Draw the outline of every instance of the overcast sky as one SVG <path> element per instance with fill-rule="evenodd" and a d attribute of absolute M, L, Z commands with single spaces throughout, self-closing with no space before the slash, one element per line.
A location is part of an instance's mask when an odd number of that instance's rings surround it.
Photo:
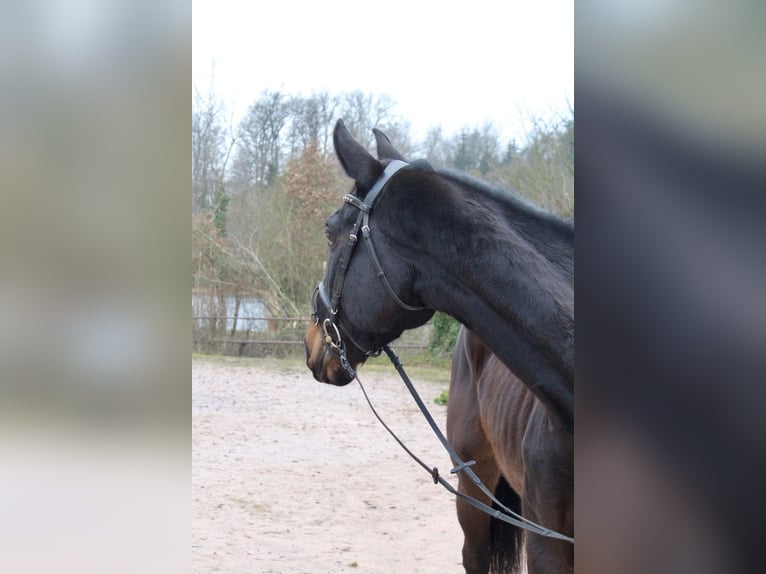
<path fill-rule="evenodd" d="M 193 81 L 196 88 L 206 93 L 215 61 L 214 90 L 226 102 L 236 121 L 264 89 L 307 95 L 324 89 L 332 93 L 357 90 L 388 95 L 397 103 L 396 112 L 411 124 L 414 137 L 419 140 L 430 126 L 441 125 L 447 134 L 488 121 L 497 124 L 504 136 L 522 139 L 531 116 L 547 118 L 574 105 L 574 39 L 573 0 L 475 0 L 470 2 L 394 0 L 379 3 L 338 0 L 271 0 L 262 2 L 241 0 L 193 0 Z"/>

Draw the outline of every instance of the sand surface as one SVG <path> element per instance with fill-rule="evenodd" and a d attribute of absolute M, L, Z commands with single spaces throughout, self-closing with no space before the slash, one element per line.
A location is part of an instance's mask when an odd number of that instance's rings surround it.
<path fill-rule="evenodd" d="M 308 370 L 296 364 L 217 358 L 194 358 L 193 362 L 192 437 L 192 571 L 196 573 L 329 573 L 340 572 L 395 573 L 460 573 L 462 534 L 456 519 L 454 499 L 403 452 L 372 415 L 356 382 L 342 388 L 316 383 Z M 384 372 L 359 373 L 380 414 L 414 452 L 449 476 L 450 461 L 392 368 Z M 447 409 L 432 402 L 448 385 L 414 377 L 417 388 L 443 431 Z"/>

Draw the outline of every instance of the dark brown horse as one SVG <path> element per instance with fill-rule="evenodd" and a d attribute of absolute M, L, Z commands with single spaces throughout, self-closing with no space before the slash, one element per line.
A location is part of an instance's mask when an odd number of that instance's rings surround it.
<path fill-rule="evenodd" d="M 424 324 L 436 309 L 448 313 L 474 332 L 486 346 L 480 360 L 469 363 L 477 374 L 488 372 L 483 357 L 505 366 L 492 384 L 467 376 L 453 383 L 455 395 L 482 388 L 496 393 L 464 402 L 466 432 L 453 430 L 452 435 L 466 453 L 476 446 L 492 444 L 496 470 L 486 484 L 516 495 L 522 508 L 545 527 L 571 529 L 571 446 L 574 424 L 573 410 L 574 374 L 573 225 L 530 205 L 511 194 L 457 173 L 431 169 L 426 163 L 407 163 L 382 132 L 376 131 L 378 160 L 354 140 L 341 121 L 334 131 L 335 150 L 346 173 L 354 180 L 354 188 L 344 196 L 344 205 L 327 220 L 325 234 L 330 245 L 326 275 L 312 297 L 314 319 L 305 337 L 307 364 L 318 381 L 342 386 L 353 380 L 358 365 L 405 330 Z M 528 535 L 527 550 L 530 573 L 568 571 L 572 552 L 536 539 L 539 535 Z M 488 561 L 469 535 L 466 570 L 479 573 Z M 481 411 L 494 409 L 492 429 L 482 428 Z M 486 452 L 477 452 L 468 457 L 487 460 Z M 507 548 L 506 556 L 513 556 L 516 546 Z M 476 522 L 478 528 L 488 528 L 489 522 Z M 508 479 L 499 480 L 499 472 L 508 472 Z M 474 336 L 472 350 L 479 349 Z"/>
<path fill-rule="evenodd" d="M 475 460 L 473 470 L 503 504 L 531 520 L 568 536 L 573 536 L 573 437 L 563 431 L 550 417 L 544 406 L 474 333 L 464 328 L 459 333 L 454 353 L 447 416 L 447 434 L 449 441 L 462 460 Z M 494 519 L 459 498 L 457 502 L 458 518 L 464 533 L 463 562 L 467 574 L 518 571 L 522 563 L 522 547 L 526 552 L 528 573 L 560 573 L 573 571 L 573 548 L 570 543 L 526 532 L 505 522 Z M 490 505 L 490 502 L 467 476 L 460 472 L 458 490 Z"/>

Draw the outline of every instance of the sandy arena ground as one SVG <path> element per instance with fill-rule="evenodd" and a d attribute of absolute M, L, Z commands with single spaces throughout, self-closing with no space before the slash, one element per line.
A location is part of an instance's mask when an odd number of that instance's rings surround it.
<path fill-rule="evenodd" d="M 460 574 L 462 535 L 456 517 L 454 499 L 402 451 L 372 415 L 356 382 L 342 388 L 316 383 L 305 366 L 253 359 L 197 358 L 193 360 L 192 445 L 192 573 L 334 573 L 339 572 Z M 359 374 L 380 414 L 416 454 L 448 476 L 450 461 L 392 368 Z M 447 409 L 432 402 L 448 385 L 413 376 L 418 390 L 443 430 Z"/>

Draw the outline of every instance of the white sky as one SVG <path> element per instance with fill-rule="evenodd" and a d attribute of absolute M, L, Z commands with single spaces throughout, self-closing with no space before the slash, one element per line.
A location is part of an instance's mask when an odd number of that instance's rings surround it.
<path fill-rule="evenodd" d="M 341 0 L 193 0 L 193 83 L 205 94 L 210 83 L 213 60 L 215 64 L 214 87 L 237 121 L 264 89 L 306 96 L 323 89 L 333 93 L 356 90 L 389 95 L 397 103 L 396 112 L 411 124 L 413 137 L 418 141 L 430 126 L 441 125 L 449 135 L 464 127 L 491 121 L 500 127 L 504 136 L 523 140 L 531 116 L 547 118 L 574 104 L 574 0 L 475 0 L 471 1 L 391 0 L 377 3 Z"/>

